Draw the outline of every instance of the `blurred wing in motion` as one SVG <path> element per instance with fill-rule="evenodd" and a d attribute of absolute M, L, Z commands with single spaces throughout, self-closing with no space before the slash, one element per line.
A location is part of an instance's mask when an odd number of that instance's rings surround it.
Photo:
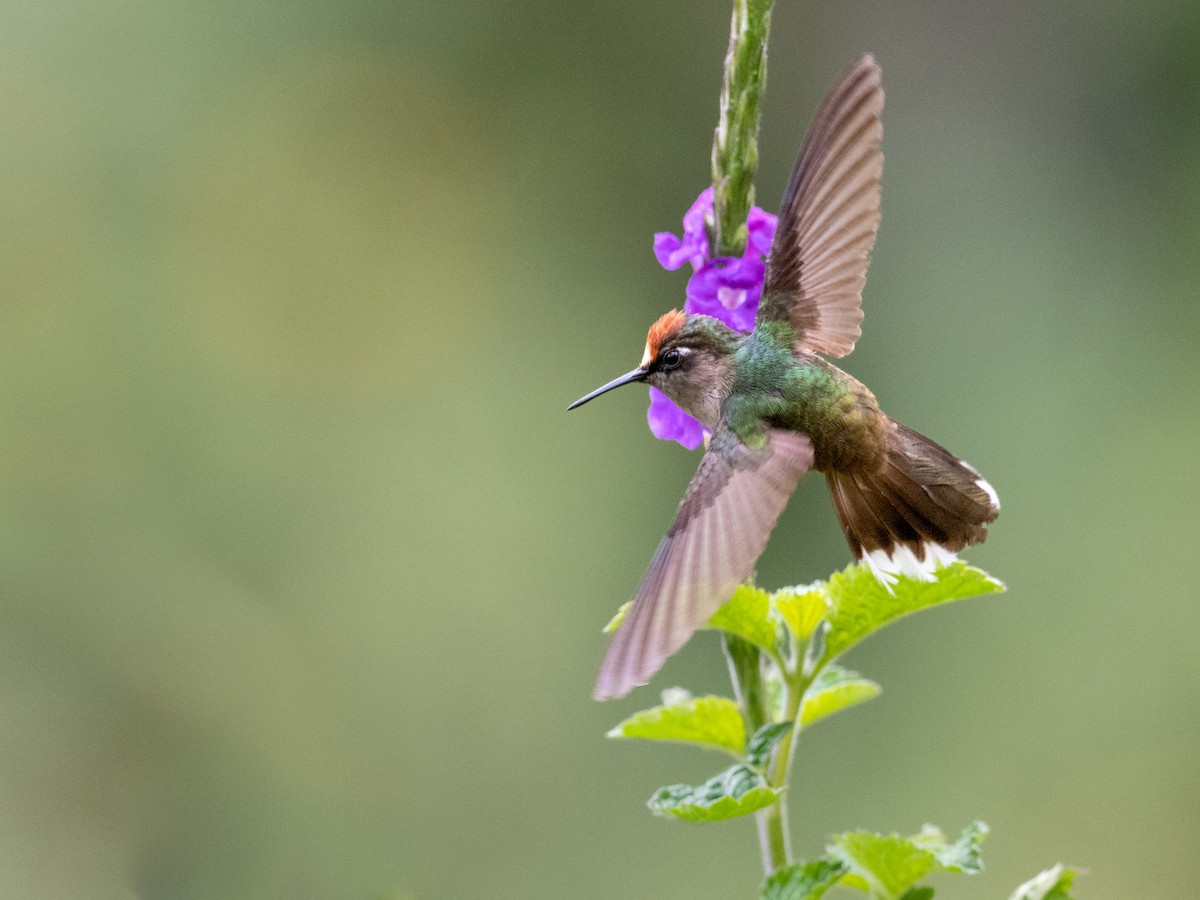
<path fill-rule="evenodd" d="M 717 430 L 681 503 L 673 526 L 660 544 L 636 594 L 630 612 L 611 642 L 594 691 L 597 700 L 623 696 L 638 684 L 645 683 L 695 630 L 705 625 L 713 613 L 753 571 L 778 518 L 802 475 L 812 466 L 813 452 L 809 438 L 802 433 L 769 429 L 763 448 L 749 449 L 726 426 Z"/>
<path fill-rule="evenodd" d="M 826 97 L 807 136 L 779 211 L 779 219 L 769 259 L 759 319 L 788 321 L 795 331 L 797 347 L 836 357 L 849 355 L 861 333 L 861 296 L 880 218 L 880 184 L 883 160 L 881 151 L 883 95 L 880 70 L 871 55 L 865 55 L 841 77 Z"/>

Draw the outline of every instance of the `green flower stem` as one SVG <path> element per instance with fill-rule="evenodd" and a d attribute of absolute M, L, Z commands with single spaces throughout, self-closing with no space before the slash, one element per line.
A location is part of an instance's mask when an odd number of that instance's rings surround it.
<path fill-rule="evenodd" d="M 708 223 L 713 256 L 739 256 L 743 253 L 748 235 L 746 220 L 754 199 L 753 181 L 758 161 L 757 139 L 760 120 L 760 101 L 765 88 L 767 39 L 773 0 L 734 0 L 729 48 L 726 57 L 720 104 L 719 122 L 715 131 L 712 155 L 712 174 L 714 190 L 713 220 Z"/>
<path fill-rule="evenodd" d="M 712 149 L 713 215 L 707 224 L 713 256 L 742 256 L 748 237 L 747 218 L 754 201 L 753 181 L 758 161 L 757 139 L 760 120 L 760 103 L 766 80 L 766 49 L 773 0 L 734 0 L 721 96 L 719 120 Z M 739 638 L 723 632 L 723 646 L 748 735 L 752 735 L 770 719 L 758 648 Z M 756 814 L 764 870 L 768 876 L 791 861 L 785 802 L 783 798 Z M 785 779 L 773 781 L 775 786 L 784 786 L 790 750 L 777 747 L 775 759 L 786 760 L 780 773 Z M 790 749 L 793 730 L 784 739 Z"/>

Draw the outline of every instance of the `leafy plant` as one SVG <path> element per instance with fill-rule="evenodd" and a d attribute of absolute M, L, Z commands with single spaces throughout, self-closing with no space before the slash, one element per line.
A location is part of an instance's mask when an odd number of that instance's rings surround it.
<path fill-rule="evenodd" d="M 930 581 L 900 575 L 885 587 L 865 565 L 853 564 L 824 582 L 768 592 L 750 584 L 741 585 L 709 621 L 709 627 L 721 632 L 738 700 L 717 696 L 696 697 L 677 687 L 663 692 L 661 705 L 635 713 L 609 731 L 610 738 L 682 743 L 732 756 L 735 763 L 699 785 L 673 785 L 656 790 L 647 805 L 658 816 L 698 822 L 713 822 L 754 814 L 762 818 L 764 864 L 768 876 L 761 889 L 762 900 L 803 900 L 820 897 L 835 886 L 861 891 L 875 900 L 927 900 L 934 890 L 920 882 L 938 872 L 976 874 L 982 870 L 980 846 L 988 831 L 984 822 L 971 822 L 953 842 L 929 824 L 913 836 L 855 831 L 833 836 L 821 857 L 792 863 L 786 828 L 786 790 L 798 735 L 827 718 L 880 695 L 879 684 L 835 662 L 842 654 L 898 618 L 950 602 L 1004 591 L 1002 583 L 960 560 L 939 568 Z M 1019 887 L 1011 900 L 1048 900 L 1068 897 L 1076 871 L 1059 865 Z"/>

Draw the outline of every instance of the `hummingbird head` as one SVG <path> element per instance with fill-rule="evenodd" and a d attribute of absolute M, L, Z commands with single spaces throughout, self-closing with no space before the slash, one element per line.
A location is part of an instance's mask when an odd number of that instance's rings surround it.
<path fill-rule="evenodd" d="M 633 382 L 645 382 L 661 391 L 681 408 L 711 430 L 715 430 L 720 418 L 720 408 L 730 392 L 733 381 L 732 354 L 743 337 L 713 317 L 687 314 L 673 309 L 659 318 L 649 329 L 643 357 L 639 367 L 583 397 L 567 409 L 573 409 L 616 387 Z"/>

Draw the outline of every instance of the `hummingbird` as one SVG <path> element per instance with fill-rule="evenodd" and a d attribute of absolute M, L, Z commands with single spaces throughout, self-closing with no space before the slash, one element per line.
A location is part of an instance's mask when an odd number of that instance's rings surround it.
<path fill-rule="evenodd" d="M 751 574 L 778 519 L 801 477 L 811 468 L 825 475 L 838 519 L 852 552 L 887 586 L 898 573 L 925 578 L 967 546 L 982 542 L 1000 507 L 997 494 L 977 470 L 930 439 L 886 416 L 868 387 L 826 359 L 848 356 L 861 334 L 861 296 L 879 223 L 883 94 L 880 68 L 867 54 L 841 76 L 822 103 L 802 147 L 781 204 L 753 332 L 737 332 L 715 318 L 671 310 L 652 323 L 639 366 L 574 402 L 571 410 L 621 385 L 644 382 L 658 389 L 712 432 L 700 464 L 607 652 L 594 691 L 596 699 L 616 698 L 647 681 Z"/>

